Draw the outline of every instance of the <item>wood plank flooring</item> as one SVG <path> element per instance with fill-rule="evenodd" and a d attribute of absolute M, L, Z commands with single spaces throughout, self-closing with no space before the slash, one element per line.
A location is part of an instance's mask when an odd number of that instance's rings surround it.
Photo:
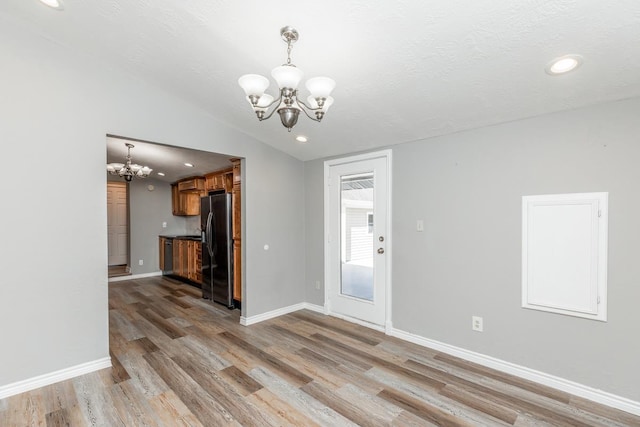
<path fill-rule="evenodd" d="M 239 313 L 201 299 L 199 290 L 171 279 L 157 277 L 111 283 L 109 289 L 110 347 L 113 367 L 8 398 L 0 401 L 0 426 L 394 426 L 640 426 L 640 418 L 552 389 L 399 340 L 354 324 L 308 311 L 301 311 L 248 327 L 239 326 Z"/>

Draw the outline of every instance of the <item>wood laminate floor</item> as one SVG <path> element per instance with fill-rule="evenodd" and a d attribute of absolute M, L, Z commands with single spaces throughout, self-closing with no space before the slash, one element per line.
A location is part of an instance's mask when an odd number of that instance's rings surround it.
<path fill-rule="evenodd" d="M 0 426 L 354 426 L 430 426 L 640 426 L 640 418 L 580 398 L 402 341 L 351 323 L 307 311 L 301 311 L 248 327 L 239 326 L 239 313 L 202 300 L 197 289 L 173 280 L 158 277 L 109 283 L 110 347 L 113 367 L 8 398 L 0 401 Z"/>

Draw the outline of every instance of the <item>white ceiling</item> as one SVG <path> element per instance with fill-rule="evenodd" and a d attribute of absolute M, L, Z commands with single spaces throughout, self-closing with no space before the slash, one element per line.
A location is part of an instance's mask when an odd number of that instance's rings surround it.
<path fill-rule="evenodd" d="M 83 53 L 120 66 L 207 110 L 216 118 L 302 160 L 360 151 L 608 101 L 640 96 L 640 0 L 603 1 L 599 0 L 445 0 L 403 0 L 378 2 L 367 0 L 282 1 L 246 0 L 64 0 L 65 10 L 59 13 L 33 0 L 2 0 L 0 11 L 30 24 L 53 39 Z M 301 39 L 293 46 L 292 61 L 309 76 L 325 75 L 336 79 L 335 102 L 320 125 L 302 116 L 290 135 L 276 117 L 259 124 L 236 81 L 244 73 L 257 73 L 270 77 L 270 70 L 286 61 L 286 45 L 280 38 L 279 29 L 286 24 L 296 27 Z M 543 69 L 552 58 L 571 53 L 583 55 L 585 64 L 577 71 L 561 76 L 548 76 Z M 309 136 L 309 142 L 301 145 L 293 139 L 298 134 Z"/>

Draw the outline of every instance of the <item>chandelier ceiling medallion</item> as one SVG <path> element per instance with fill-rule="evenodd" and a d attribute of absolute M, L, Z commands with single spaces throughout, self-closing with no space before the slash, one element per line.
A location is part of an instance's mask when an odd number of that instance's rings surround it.
<path fill-rule="evenodd" d="M 291 63 L 291 55 L 292 45 L 300 38 L 296 29 L 286 25 L 280 31 L 281 37 L 287 44 L 287 63 L 273 69 L 271 75 L 276 80 L 279 90 L 279 95 L 277 99 L 265 92 L 269 85 L 269 80 L 265 77 L 255 74 L 247 74 L 239 78 L 238 83 L 245 92 L 247 98 L 260 121 L 267 120 L 277 111 L 283 124 L 290 132 L 297 122 L 300 111 L 304 112 L 306 116 L 315 121 L 320 122 L 334 101 L 330 94 L 335 87 L 335 81 L 327 77 L 317 77 L 307 80 L 306 87 L 310 93 L 306 103 L 299 97 L 298 86 L 303 76 L 303 72 Z M 268 110 L 273 106 L 275 106 L 269 113 Z"/>
<path fill-rule="evenodd" d="M 149 167 L 131 163 L 131 156 L 130 152 L 131 148 L 134 148 L 134 144 L 126 143 L 127 149 L 126 164 L 120 163 L 111 163 L 107 164 L 107 170 L 110 174 L 119 176 L 123 178 L 129 183 L 134 178 L 147 178 L 153 169 L 149 168 Z"/>

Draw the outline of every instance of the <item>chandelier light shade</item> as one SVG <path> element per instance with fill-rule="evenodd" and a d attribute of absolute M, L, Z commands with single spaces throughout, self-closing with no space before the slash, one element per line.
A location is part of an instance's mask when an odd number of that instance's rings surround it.
<path fill-rule="evenodd" d="M 145 178 L 149 176 L 152 170 L 152 169 L 146 166 L 142 166 L 137 164 L 132 164 L 130 151 L 135 145 L 126 142 L 127 150 L 126 163 L 111 163 L 107 164 L 107 170 L 110 174 L 119 176 L 123 178 L 129 183 L 134 178 Z"/>
<path fill-rule="evenodd" d="M 330 95 L 335 87 L 335 81 L 327 77 L 315 77 L 308 80 L 305 85 L 310 94 L 306 104 L 299 96 L 298 87 L 303 78 L 304 74 L 301 70 L 291 63 L 291 54 L 292 46 L 299 38 L 298 31 L 289 26 L 281 28 L 280 35 L 287 44 L 287 63 L 273 69 L 271 73 L 279 88 L 279 95 L 277 99 L 265 92 L 269 85 L 269 80 L 265 77 L 255 74 L 246 74 L 239 78 L 238 83 L 243 90 L 257 117 L 261 121 L 269 119 L 277 111 L 282 123 L 290 132 L 297 122 L 301 110 L 311 120 L 320 122 L 334 100 Z"/>

